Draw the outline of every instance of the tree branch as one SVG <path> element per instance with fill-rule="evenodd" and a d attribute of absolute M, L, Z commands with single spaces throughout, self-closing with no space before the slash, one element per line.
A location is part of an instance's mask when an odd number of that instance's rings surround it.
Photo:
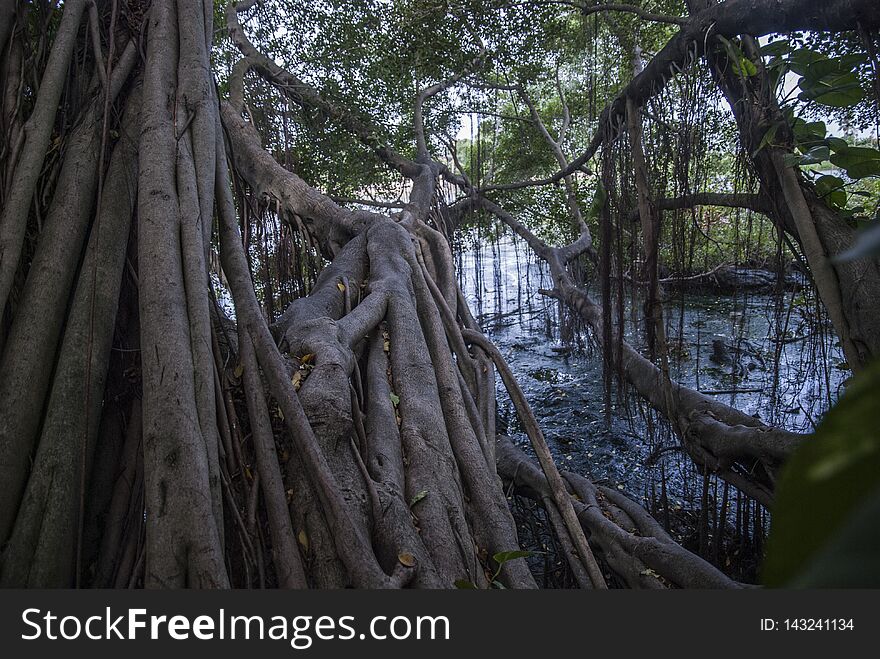
<path fill-rule="evenodd" d="M 400 154 L 385 143 L 380 137 L 376 128 L 369 125 L 350 111 L 340 108 L 323 98 L 315 88 L 281 67 L 255 47 L 245 34 L 238 19 L 238 13 L 254 5 L 254 0 L 248 0 L 247 2 L 229 5 L 226 14 L 229 36 L 245 57 L 245 62 L 237 64 L 233 72 L 235 86 L 230 86 L 236 93 L 234 98 L 232 94 L 230 100 L 237 102 L 236 109 L 240 110 L 243 96 L 240 92 L 241 79 L 248 69 L 253 69 L 273 85 L 290 100 L 299 105 L 320 110 L 353 134 L 382 160 L 409 178 L 417 177 L 422 170 L 418 164 Z"/>
<path fill-rule="evenodd" d="M 664 90 L 666 83 L 703 53 L 711 36 L 733 37 L 744 33 L 757 37 L 769 34 L 806 30 L 835 32 L 853 30 L 860 24 L 866 29 L 876 29 L 880 24 L 880 5 L 874 0 L 831 0 L 821 3 L 810 0 L 730 0 L 708 8 L 693 16 L 645 67 L 643 71 L 632 79 L 606 106 L 600 115 L 598 130 L 585 151 L 565 168 L 546 178 L 484 187 L 481 191 L 518 189 L 555 183 L 584 166 L 595 155 L 604 140 L 602 126 L 612 126 L 612 135 L 616 136 L 626 114 L 626 99 L 630 98 L 637 107 Z"/>
<path fill-rule="evenodd" d="M 686 24 L 688 19 L 669 15 L 654 13 L 643 9 L 637 6 L 625 4 L 598 4 L 590 6 L 581 6 L 580 11 L 582 15 L 586 16 L 602 12 L 616 12 L 631 13 L 645 20 L 656 22 L 680 25 Z"/>
<path fill-rule="evenodd" d="M 480 46 L 480 52 L 466 68 L 435 84 L 420 90 L 417 95 L 414 108 L 414 129 L 419 156 L 427 158 L 428 152 L 423 111 L 424 103 L 431 97 L 447 89 L 467 75 L 482 66 L 486 55 L 486 48 L 482 41 L 478 39 Z"/>

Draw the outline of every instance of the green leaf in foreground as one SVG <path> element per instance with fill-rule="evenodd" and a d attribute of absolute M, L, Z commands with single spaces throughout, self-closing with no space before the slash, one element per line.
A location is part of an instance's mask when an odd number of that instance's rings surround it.
<path fill-rule="evenodd" d="M 846 170 L 847 174 L 850 178 L 857 179 L 869 176 L 880 175 L 880 151 L 870 147 L 848 147 L 837 151 L 829 158 L 833 164 Z"/>
<path fill-rule="evenodd" d="M 880 362 L 876 362 L 855 378 L 839 401 L 820 424 L 813 438 L 794 454 L 784 469 L 779 482 L 762 578 L 768 586 L 817 585 L 845 585 L 836 581 L 833 571 L 841 568 L 846 556 L 863 555 L 876 545 L 879 522 L 875 513 L 880 509 L 874 500 L 880 487 L 880 427 L 877 423 L 877 411 L 880 407 Z M 861 562 L 858 575 L 848 575 L 849 582 L 854 579 L 864 586 L 880 584 L 880 564 L 876 560 Z M 873 515 L 872 521 L 866 524 L 864 517 Z"/>

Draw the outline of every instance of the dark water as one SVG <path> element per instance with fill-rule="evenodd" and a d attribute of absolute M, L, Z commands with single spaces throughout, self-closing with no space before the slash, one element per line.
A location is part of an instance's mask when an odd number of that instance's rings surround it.
<path fill-rule="evenodd" d="M 508 238 L 462 252 L 458 269 L 462 288 L 483 328 L 500 349 L 516 375 L 542 427 L 559 466 L 583 474 L 645 502 L 655 495 L 661 471 L 674 507 L 695 501 L 699 484 L 689 461 L 674 449 L 678 442 L 633 395 L 614 399 L 610 426 L 605 422 L 601 357 L 581 333 L 565 344 L 560 339 L 567 321 L 560 317 L 558 304 L 537 291 L 550 285 L 545 265 L 538 263 L 525 246 Z M 673 377 L 684 384 L 716 396 L 722 401 L 768 422 L 794 431 L 809 431 L 835 398 L 849 372 L 842 365 L 841 351 L 815 316 L 815 304 L 801 293 L 726 296 L 689 293 L 666 300 L 664 308 Z M 499 386 L 498 397 L 499 430 L 505 430 L 521 443 L 528 444 L 506 394 Z M 641 304 L 626 300 L 627 338 L 634 346 L 642 345 L 639 322 Z M 734 365 L 712 362 L 713 342 L 721 342 L 729 355 L 739 354 Z"/>

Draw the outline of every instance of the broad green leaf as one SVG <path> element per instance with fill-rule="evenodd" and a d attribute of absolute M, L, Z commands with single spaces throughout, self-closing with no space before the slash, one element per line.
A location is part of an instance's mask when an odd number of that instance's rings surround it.
<path fill-rule="evenodd" d="M 837 151 L 829 158 L 833 164 L 845 170 L 850 178 L 857 179 L 880 174 L 880 151 L 870 147 L 848 147 Z"/>
<path fill-rule="evenodd" d="M 852 513 L 839 532 L 807 565 L 800 575 L 792 582 L 791 586 L 809 588 L 880 588 L 880 563 L 877 559 L 880 554 L 880 488 L 874 490 L 873 494 Z"/>
<path fill-rule="evenodd" d="M 834 151 L 839 151 L 848 148 L 848 143 L 843 139 L 835 137 L 827 137 L 826 141 L 829 147 Z"/>
<path fill-rule="evenodd" d="M 459 579 L 454 582 L 455 588 L 460 589 L 477 589 L 477 586 L 471 582 L 463 579 Z"/>
<path fill-rule="evenodd" d="M 804 76 L 811 80 L 819 80 L 828 77 L 844 74 L 852 73 L 855 67 L 863 62 L 866 57 L 862 54 L 855 54 L 840 57 L 821 59 L 812 62 L 807 65 L 804 72 Z"/>
<path fill-rule="evenodd" d="M 837 176 L 829 175 L 823 175 L 817 179 L 815 183 L 816 193 L 822 198 L 831 206 L 839 209 L 845 207 L 847 199 L 847 194 L 844 187 L 846 183 Z"/>
<path fill-rule="evenodd" d="M 493 559 L 497 564 L 501 565 L 511 560 L 522 558 L 526 558 L 534 555 L 535 552 L 519 550 L 507 551 L 499 552 L 493 555 Z"/>
<path fill-rule="evenodd" d="M 858 104 L 864 98 L 864 93 L 860 86 L 854 85 L 846 87 L 840 87 L 812 97 L 817 103 L 831 107 L 841 108 L 848 107 Z"/>
<path fill-rule="evenodd" d="M 860 84 L 857 75 L 851 71 L 843 73 L 835 73 L 819 78 L 811 78 L 803 77 L 799 80 L 798 85 L 802 91 L 798 98 L 805 101 L 813 100 L 819 103 L 833 107 L 846 107 L 857 104 L 865 96 Z"/>
<path fill-rule="evenodd" d="M 788 40 L 782 39 L 767 44 L 760 48 L 761 55 L 780 56 L 786 54 L 790 51 L 791 46 Z"/>
<path fill-rule="evenodd" d="M 828 147 L 824 145 L 815 146 L 809 149 L 802 157 L 799 162 L 800 165 L 807 165 L 818 164 L 829 159 L 830 155 L 830 151 Z"/>
<path fill-rule="evenodd" d="M 783 155 L 783 164 L 787 167 L 793 167 L 801 163 L 801 156 L 798 154 L 788 153 Z"/>
<path fill-rule="evenodd" d="M 805 48 L 794 50 L 789 57 L 789 63 L 791 70 L 798 74 L 803 75 L 810 64 L 817 61 L 825 59 L 825 56 L 812 50 Z"/>
<path fill-rule="evenodd" d="M 818 81 L 826 77 L 839 75 L 848 71 L 841 69 L 839 62 L 834 59 L 821 59 L 812 62 L 806 66 L 803 74 L 805 79 L 810 82 Z"/>
<path fill-rule="evenodd" d="M 821 121 L 807 122 L 800 120 L 793 125 L 793 131 L 799 142 L 816 139 L 820 140 L 824 139 L 827 132 L 826 124 Z"/>
<path fill-rule="evenodd" d="M 814 436 L 806 441 L 789 460 L 780 477 L 773 513 L 773 519 L 763 571 L 763 580 L 769 586 L 781 586 L 793 583 L 813 559 L 834 543 L 836 537 L 848 520 L 880 486 L 880 427 L 877 423 L 877 410 L 880 406 L 880 362 L 876 362 L 855 377 L 842 397 L 821 422 Z"/>

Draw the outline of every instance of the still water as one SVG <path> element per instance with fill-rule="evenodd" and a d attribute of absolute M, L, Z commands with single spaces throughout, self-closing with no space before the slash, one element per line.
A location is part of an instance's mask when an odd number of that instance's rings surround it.
<path fill-rule="evenodd" d="M 677 442 L 664 426 L 645 420 L 654 414 L 632 396 L 614 397 L 610 425 L 605 422 L 601 355 L 581 332 L 562 342 L 566 319 L 560 317 L 558 304 L 538 291 L 551 286 L 547 269 L 523 243 L 504 237 L 496 243 L 462 251 L 458 265 L 460 284 L 475 316 L 511 366 L 540 423 L 559 466 L 585 475 L 646 503 L 655 491 L 662 470 L 674 506 L 694 500 L 696 483 L 690 462 L 675 449 Z M 663 304 L 673 378 L 770 423 L 790 430 L 808 432 L 837 397 L 849 373 L 840 350 L 824 322 L 816 319 L 816 306 L 808 291 L 773 294 L 727 295 L 671 291 Z M 498 400 L 499 432 L 506 432 L 523 445 L 527 444 L 513 409 L 499 381 Z M 640 325 L 641 303 L 626 298 L 627 340 L 636 347 L 644 345 Z"/>

